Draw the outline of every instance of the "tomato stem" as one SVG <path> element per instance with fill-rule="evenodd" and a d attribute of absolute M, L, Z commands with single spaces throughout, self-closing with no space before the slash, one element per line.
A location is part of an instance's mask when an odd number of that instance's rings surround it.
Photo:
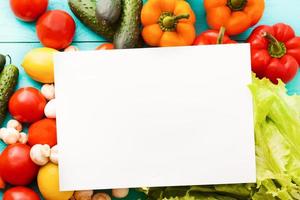
<path fill-rule="evenodd" d="M 228 0 L 227 2 L 227 6 L 233 11 L 239 11 L 243 10 L 246 6 L 248 2 L 248 0 Z"/>
<path fill-rule="evenodd" d="M 219 34 L 217 40 L 217 44 L 223 44 L 224 37 L 226 29 L 224 29 L 226 28 L 222 26 L 220 29 Z"/>
<path fill-rule="evenodd" d="M 187 19 L 191 16 L 188 14 L 184 14 L 176 16 L 171 13 L 167 12 L 161 14 L 159 21 L 160 26 L 163 31 L 175 31 L 177 24 L 180 19 Z"/>
<path fill-rule="evenodd" d="M 283 42 L 279 42 L 273 35 L 267 32 L 263 32 L 262 35 L 264 37 L 269 41 L 269 44 L 268 51 L 271 56 L 275 58 L 280 58 L 284 56 L 286 54 L 287 50 L 285 44 Z"/>

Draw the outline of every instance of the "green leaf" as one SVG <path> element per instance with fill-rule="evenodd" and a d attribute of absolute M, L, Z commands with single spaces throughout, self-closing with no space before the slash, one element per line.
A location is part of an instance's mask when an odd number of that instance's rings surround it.
<path fill-rule="evenodd" d="M 253 77 L 253 82 L 249 89 L 252 91 L 254 103 L 255 123 L 256 158 L 257 162 L 257 179 L 258 187 L 263 186 L 265 192 L 267 196 L 271 195 L 280 199 L 299 199 L 298 196 L 300 193 L 299 187 L 300 149 L 300 100 L 299 96 L 288 96 L 284 84 L 281 82 L 277 85 L 272 84 L 269 80 L 265 79 L 261 80 Z M 263 195 L 261 191 L 259 196 Z"/>

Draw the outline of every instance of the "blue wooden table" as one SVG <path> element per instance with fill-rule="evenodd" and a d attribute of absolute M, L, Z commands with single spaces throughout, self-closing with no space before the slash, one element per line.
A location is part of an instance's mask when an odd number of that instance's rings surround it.
<path fill-rule="evenodd" d="M 20 75 L 18 87 L 31 86 L 39 88 L 42 86 L 28 77 L 20 65 L 25 54 L 33 48 L 41 47 L 42 46 L 39 42 L 36 36 L 35 27 L 35 23 L 26 23 L 16 19 L 10 9 L 9 4 L 9 0 L 2 0 L 0 3 L 0 25 L 1 29 L 0 34 L 0 53 L 6 54 L 10 54 L 14 64 L 18 66 L 20 70 Z M 299 12 L 300 4 L 300 0 L 288 0 L 284 1 L 280 0 L 266 0 L 266 9 L 263 17 L 259 24 L 266 24 L 271 25 L 275 23 L 282 22 L 290 24 L 296 31 L 299 36 L 300 34 L 300 16 Z M 67 0 L 50 0 L 49 10 L 58 9 L 62 9 L 70 13 L 76 21 L 76 27 L 77 25 L 76 34 L 73 44 L 83 50 L 91 50 L 106 41 L 104 39 L 91 31 L 80 22 L 76 18 L 72 13 L 68 7 Z M 198 34 L 208 29 L 205 17 L 205 12 L 203 6 L 203 0 L 188 0 L 196 14 L 197 20 L 196 26 Z M 287 85 L 288 92 L 291 94 L 300 94 L 300 72 L 295 79 Z M 246 32 L 234 38 L 235 39 L 241 41 L 245 40 L 248 36 L 252 29 L 251 29 Z M 0 141 L 0 152 L 5 148 L 4 144 Z M 137 199 L 137 196 L 131 196 L 126 199 Z M 0 191 L 0 198 L 2 199 L 3 191 Z"/>

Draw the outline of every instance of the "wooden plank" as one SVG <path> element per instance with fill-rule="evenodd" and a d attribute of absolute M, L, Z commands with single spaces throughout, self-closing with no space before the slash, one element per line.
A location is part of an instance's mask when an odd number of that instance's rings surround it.
<path fill-rule="evenodd" d="M 288 93 L 289 95 L 293 95 L 295 94 L 300 95 L 300 71 L 299 71 L 296 77 L 290 82 L 286 85 L 287 91 L 288 89 Z"/>
<path fill-rule="evenodd" d="M 0 42 L 38 42 L 35 31 L 35 23 L 25 23 L 20 21 L 15 18 L 10 9 L 8 0 L 0 2 L 0 27 L 3 29 L 0 33 Z M 267 24 L 271 25 L 275 23 L 282 22 L 287 23 L 291 25 L 296 29 L 298 34 L 300 35 L 300 16 L 299 12 L 300 2 L 299 0 L 289 0 L 288 2 L 280 0 L 266 0 L 266 9 L 263 17 L 259 24 Z M 203 0 L 188 0 L 195 12 L 197 17 L 197 21 L 196 26 L 198 34 L 199 33 L 207 29 L 207 26 L 205 16 L 205 12 L 203 6 Z M 103 41 L 104 39 L 91 31 L 87 28 L 80 22 L 75 18 L 77 26 L 76 37 L 75 35 L 74 41 Z M 74 16 L 71 12 L 67 4 L 67 0 L 50 0 L 50 4 L 49 9 L 61 9 L 65 10 L 70 13 Z M 234 38 L 240 40 L 245 40 L 248 36 L 251 30 L 251 29 L 244 33 Z"/>

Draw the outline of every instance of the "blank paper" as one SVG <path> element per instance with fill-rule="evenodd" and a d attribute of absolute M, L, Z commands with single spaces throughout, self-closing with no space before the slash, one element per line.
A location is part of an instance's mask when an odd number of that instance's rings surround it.
<path fill-rule="evenodd" d="M 250 48 L 248 44 L 222 45 L 164 48 L 154 48 L 58 53 L 55 57 L 55 75 L 57 110 L 57 125 L 59 153 L 60 190 L 102 189 L 131 187 L 197 185 L 255 182 L 255 160 L 252 98 L 248 86 L 251 82 Z"/>

